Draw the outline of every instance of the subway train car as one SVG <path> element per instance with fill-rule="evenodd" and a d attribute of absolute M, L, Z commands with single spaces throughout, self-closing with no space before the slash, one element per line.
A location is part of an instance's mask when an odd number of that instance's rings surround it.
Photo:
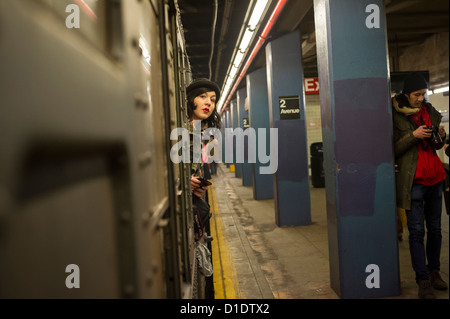
<path fill-rule="evenodd" d="M 173 0 L 157 1 L 86 0 L 82 1 L 54 0 L 1 0 L 0 5 L 0 151 L 0 298 L 201 298 L 193 235 L 191 195 L 188 164 L 174 165 L 168 155 L 171 148 L 170 132 L 176 127 L 187 127 L 187 113 L 184 107 L 185 87 L 190 81 L 189 63 L 186 55 L 177 2 Z"/>

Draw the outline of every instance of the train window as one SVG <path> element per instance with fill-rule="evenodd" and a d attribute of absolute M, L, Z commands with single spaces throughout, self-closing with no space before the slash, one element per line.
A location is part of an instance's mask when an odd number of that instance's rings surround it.
<path fill-rule="evenodd" d="M 109 29 L 107 40 L 107 50 L 112 57 L 118 60 L 122 59 L 124 48 L 123 37 L 122 14 L 122 9 L 121 0 L 109 0 L 106 4 L 107 26 L 108 31 Z"/>
<path fill-rule="evenodd" d="M 70 28 L 79 33 L 98 49 L 108 54 L 117 59 L 121 58 L 123 49 L 122 38 L 121 7 L 121 0 L 39 0 L 43 3 L 50 7 L 58 16 L 62 18 L 67 28 Z"/>

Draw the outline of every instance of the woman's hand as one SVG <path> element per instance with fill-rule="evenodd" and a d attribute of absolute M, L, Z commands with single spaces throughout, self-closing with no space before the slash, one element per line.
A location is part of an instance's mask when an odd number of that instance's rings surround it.
<path fill-rule="evenodd" d="M 198 177 L 191 177 L 191 186 L 193 194 L 200 198 L 202 198 L 204 195 L 206 191 L 207 190 L 200 187 L 201 182 L 196 178 Z"/>
<path fill-rule="evenodd" d="M 419 127 L 413 132 L 414 137 L 418 139 L 424 139 L 431 138 L 432 129 L 431 131 L 429 128 L 428 130 L 426 125 L 423 125 Z"/>

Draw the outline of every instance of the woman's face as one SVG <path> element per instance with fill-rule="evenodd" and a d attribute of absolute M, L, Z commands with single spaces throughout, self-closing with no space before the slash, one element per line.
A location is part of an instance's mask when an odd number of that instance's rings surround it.
<path fill-rule="evenodd" d="M 216 94 L 213 90 L 209 92 L 203 93 L 198 96 L 194 99 L 195 110 L 193 112 L 193 120 L 205 120 L 209 118 L 213 112 L 215 108 L 216 104 Z"/>

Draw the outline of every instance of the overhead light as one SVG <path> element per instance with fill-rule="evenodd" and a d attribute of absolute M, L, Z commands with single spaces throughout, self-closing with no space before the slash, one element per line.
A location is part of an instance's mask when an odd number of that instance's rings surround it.
<path fill-rule="evenodd" d="M 230 72 L 229 77 L 230 78 L 234 78 L 238 71 L 238 67 L 234 66 L 233 66 Z"/>
<path fill-rule="evenodd" d="M 255 30 L 256 27 L 259 23 L 266 7 L 268 2 L 268 0 L 258 0 L 253 10 L 253 12 L 248 25 L 249 25 L 250 30 Z"/>
<path fill-rule="evenodd" d="M 241 52 L 245 52 L 247 50 L 250 43 L 253 37 L 253 33 L 255 32 L 248 29 L 245 32 L 240 44 L 239 49 Z"/>
<path fill-rule="evenodd" d="M 237 52 L 239 53 L 237 53 L 233 63 L 234 67 L 239 68 L 240 65 L 245 55 L 243 52 L 239 51 Z"/>
<path fill-rule="evenodd" d="M 226 86 L 227 87 L 231 87 L 232 84 L 234 79 L 231 77 L 230 76 L 227 80 L 225 87 Z"/>
<path fill-rule="evenodd" d="M 231 89 L 231 84 L 227 84 L 224 88 L 221 94 L 221 98 L 219 100 L 217 104 L 218 111 L 220 112 L 227 97 Z"/>
<path fill-rule="evenodd" d="M 427 95 L 432 95 L 433 93 L 433 91 L 431 90 L 427 90 Z"/>
<path fill-rule="evenodd" d="M 221 97 L 217 103 L 217 107 L 220 112 L 229 98 L 228 94 L 232 91 L 234 92 L 236 84 L 235 83 L 235 79 L 241 67 L 241 65 L 252 42 L 256 34 L 257 29 L 263 18 L 267 7 L 271 0 L 254 0 L 251 4 L 255 3 L 252 9 L 248 23 L 244 24 L 241 30 L 244 33 L 239 44 L 235 49 L 235 56 L 229 68 L 228 76 L 224 82 L 225 84 Z M 284 6 L 287 0 L 278 0 L 274 13 Z M 270 31 L 273 22 L 271 22 L 268 30 Z M 273 18 L 273 12 L 272 14 L 271 21 Z M 275 15 L 278 16 L 279 12 Z"/>
<path fill-rule="evenodd" d="M 443 93 L 443 92 L 447 92 L 449 91 L 449 87 L 447 86 L 445 87 L 444 87 L 437 89 L 433 90 L 434 94 Z"/>

